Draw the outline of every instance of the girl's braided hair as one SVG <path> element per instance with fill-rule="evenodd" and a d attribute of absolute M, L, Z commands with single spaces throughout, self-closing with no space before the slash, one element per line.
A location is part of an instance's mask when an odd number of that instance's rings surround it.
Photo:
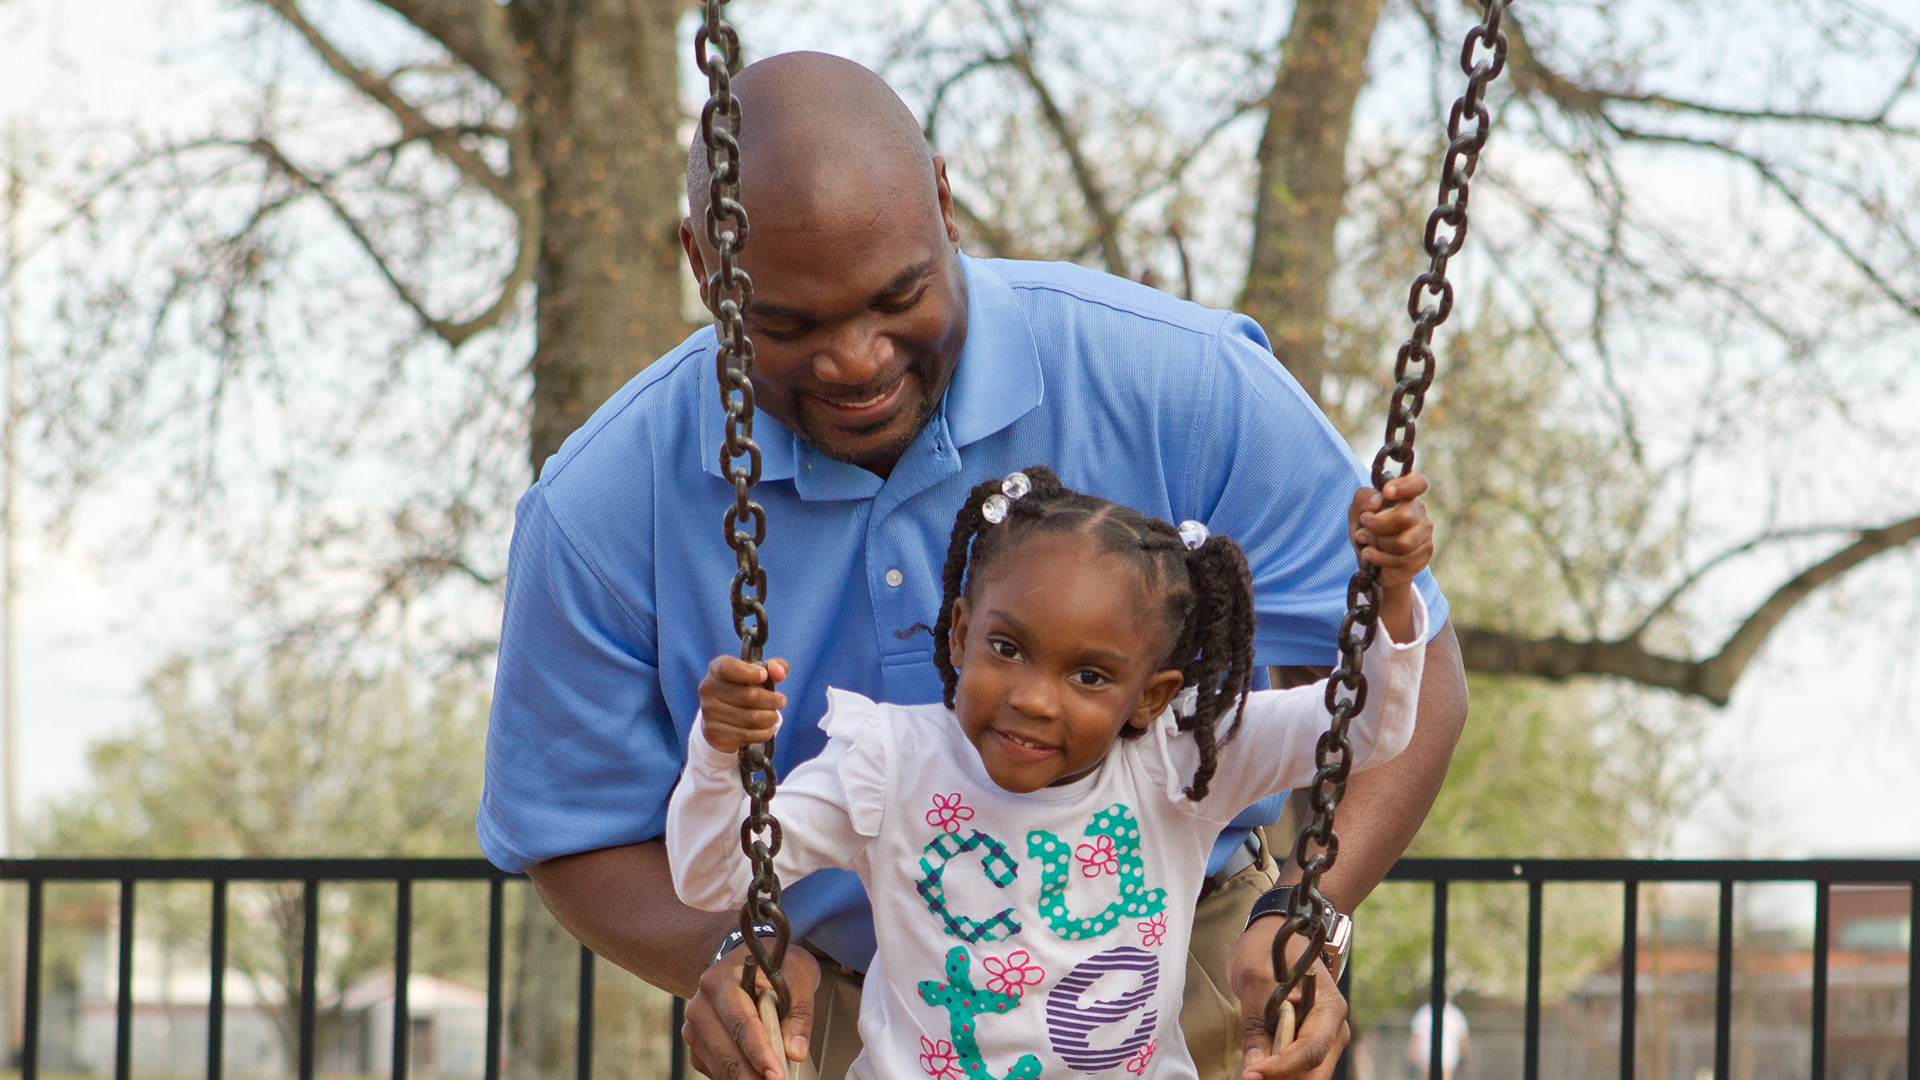
<path fill-rule="evenodd" d="M 1193 732 L 1201 758 L 1186 794 L 1196 802 L 1204 799 L 1216 767 L 1216 750 L 1237 732 L 1252 679 L 1255 620 L 1251 574 L 1242 549 L 1233 540 L 1217 535 L 1190 551 L 1173 525 L 1108 500 L 1068 489 L 1048 467 L 1025 468 L 1032 490 L 1009 503 L 1004 521 L 996 525 L 983 517 L 982 506 L 1001 490 L 1002 480 L 992 479 L 975 486 L 957 515 L 944 568 L 942 606 L 934 630 L 934 659 L 943 680 L 945 705 L 953 707 L 959 674 L 952 664 L 950 642 L 954 604 L 964 593 L 969 596 L 993 562 L 1031 537 L 1048 534 L 1079 535 L 1096 545 L 1099 552 L 1126 555 L 1138 566 L 1149 594 L 1159 596 L 1170 649 L 1161 669 L 1177 668 L 1197 697 L 1190 715 L 1177 716 L 1179 730 Z M 1233 716 L 1223 733 L 1217 731 L 1218 721 L 1231 708 Z M 1142 735 L 1142 730 L 1126 726 L 1122 737 Z"/>

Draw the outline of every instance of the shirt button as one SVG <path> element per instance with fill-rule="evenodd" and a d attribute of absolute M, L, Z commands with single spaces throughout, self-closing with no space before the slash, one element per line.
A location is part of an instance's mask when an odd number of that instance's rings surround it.
<path fill-rule="evenodd" d="M 885 580 L 888 586 L 893 587 L 898 587 L 903 583 L 904 577 L 902 573 L 899 569 L 889 569 L 885 575 Z"/>

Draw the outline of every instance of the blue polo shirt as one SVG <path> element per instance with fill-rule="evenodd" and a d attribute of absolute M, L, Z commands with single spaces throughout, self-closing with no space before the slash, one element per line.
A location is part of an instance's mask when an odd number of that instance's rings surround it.
<path fill-rule="evenodd" d="M 1035 463 L 1051 465 L 1066 484 L 1175 522 L 1194 517 L 1245 546 L 1258 603 L 1257 658 L 1262 665 L 1329 664 L 1354 557 L 1346 537 L 1346 506 L 1366 476 L 1347 446 L 1274 357 L 1255 322 L 1071 264 L 962 259 L 970 303 L 965 345 L 942 404 L 887 478 L 823 456 L 763 412 L 754 421 L 765 459 L 756 498 L 766 507 L 771 654 L 793 663 L 776 763 L 783 772 L 818 753 L 825 741 L 817 726 L 829 685 L 902 704 L 940 700 L 930 632 L 941 602 L 941 570 L 955 513 L 974 484 Z M 717 464 L 723 421 L 713 374 L 714 337 L 707 328 L 642 371 L 564 443 L 517 506 L 478 831 L 486 856 L 510 872 L 556 856 L 658 838 L 697 709 L 697 687 L 714 655 L 738 653 L 726 594 L 736 566 L 719 524 L 734 495 Z M 861 883 L 848 871 L 825 871 L 785 886 L 783 902 L 797 932 L 845 964 L 864 970 L 874 948 L 870 912 Z M 1429 576 L 1419 582 L 1436 628 L 1445 622 L 1446 603 Z M 1282 796 L 1249 807 L 1240 826 L 1274 821 Z M 1236 827 L 1215 846 L 1214 869 L 1245 833 Z"/>

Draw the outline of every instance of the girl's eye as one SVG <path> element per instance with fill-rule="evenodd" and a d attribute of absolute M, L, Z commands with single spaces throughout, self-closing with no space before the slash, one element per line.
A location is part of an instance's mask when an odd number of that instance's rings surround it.
<path fill-rule="evenodd" d="M 1078 684 L 1084 687 L 1096 687 L 1104 684 L 1108 681 L 1105 675 L 1100 672 L 1090 669 L 1081 669 L 1069 677 Z"/>
<path fill-rule="evenodd" d="M 995 638 L 988 641 L 989 646 L 995 654 L 1003 659 L 1016 660 L 1020 658 L 1020 651 L 1017 645 L 1009 641 Z"/>

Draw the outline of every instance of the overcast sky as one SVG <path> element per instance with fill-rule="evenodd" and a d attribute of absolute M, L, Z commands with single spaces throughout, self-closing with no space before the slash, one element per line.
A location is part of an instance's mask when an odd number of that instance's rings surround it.
<path fill-rule="evenodd" d="M 1920 854 L 1920 741 L 1915 709 L 1915 559 L 1896 555 L 1858 574 L 1786 623 L 1742 681 L 1733 704 L 1713 717 L 1713 738 L 1731 773 L 1726 795 L 1685 831 L 1677 854 Z M 160 554 L 136 567 L 95 565 L 80 542 L 55 551 L 31 535 L 23 543 L 19 605 L 22 792 L 29 807 L 81 785 L 88 741 L 145 717 L 138 689 L 144 672 L 170 649 L 197 644 L 192 635 L 210 614 L 198 606 L 192 553 Z M 189 130 L 235 86 L 221 52 L 235 23 L 231 6 L 209 0 L 11 0 L 0 7 L 0 124 L 18 120 L 32 128 L 138 124 L 153 130 Z M 784 45 L 834 48 L 830 26 L 779 21 Z M 109 508 L 91 516 L 89 529 L 110 531 L 118 527 Z"/>

